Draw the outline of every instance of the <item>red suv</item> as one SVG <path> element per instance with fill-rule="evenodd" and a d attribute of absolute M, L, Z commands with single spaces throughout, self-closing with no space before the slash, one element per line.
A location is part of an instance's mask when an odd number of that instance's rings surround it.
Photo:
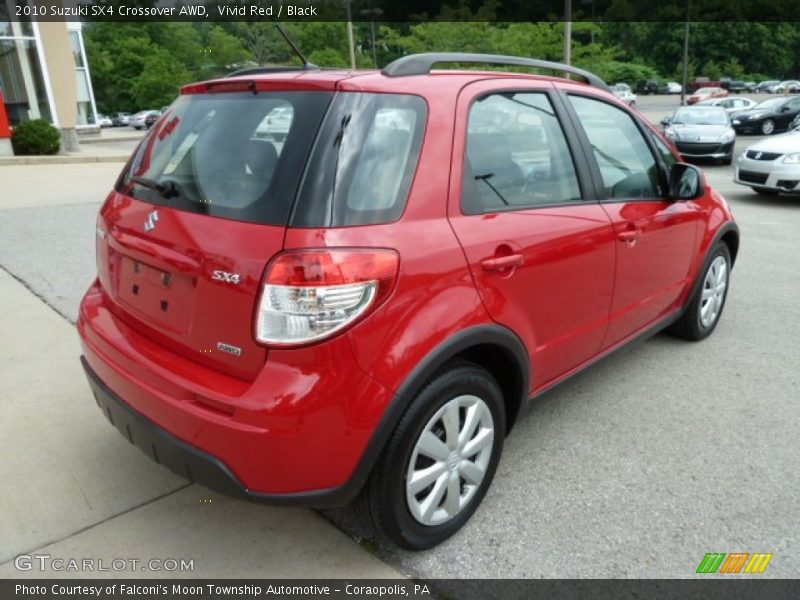
<path fill-rule="evenodd" d="M 722 312 L 740 236 L 723 196 L 707 186 L 701 171 L 684 163 L 654 128 L 610 93 L 595 75 L 563 65 L 522 58 L 465 54 L 426 54 L 400 58 L 380 72 L 256 70 L 186 87 L 136 150 L 101 209 L 97 223 L 97 277 L 82 302 L 78 326 L 83 346 L 83 363 L 100 408 L 123 435 L 157 461 L 193 481 L 255 501 L 324 507 L 355 503 L 373 526 L 393 542 L 410 549 L 428 548 L 456 532 L 475 511 L 493 479 L 505 437 L 536 396 L 627 343 L 666 328 L 687 339 L 700 340 L 712 333 Z M 441 62 L 507 64 L 569 72 L 584 82 L 518 73 L 430 70 Z"/>

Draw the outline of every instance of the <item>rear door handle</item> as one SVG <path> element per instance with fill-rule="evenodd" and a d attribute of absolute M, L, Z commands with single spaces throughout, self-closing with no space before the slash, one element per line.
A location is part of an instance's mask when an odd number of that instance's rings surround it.
<path fill-rule="evenodd" d="M 507 256 L 487 258 L 480 261 L 481 266 L 484 271 L 501 271 L 521 266 L 524 262 L 524 255 L 520 254 L 512 254 Z"/>

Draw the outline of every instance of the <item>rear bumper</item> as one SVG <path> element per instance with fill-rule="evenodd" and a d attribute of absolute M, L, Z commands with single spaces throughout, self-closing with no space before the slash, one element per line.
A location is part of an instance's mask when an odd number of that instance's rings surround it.
<path fill-rule="evenodd" d="M 355 497 L 366 478 L 374 458 L 366 448 L 394 395 L 358 368 L 344 336 L 307 349 L 273 351 L 255 381 L 245 382 L 216 374 L 162 348 L 127 327 L 106 306 L 105 294 L 96 283 L 85 295 L 77 323 L 83 349 L 82 361 L 98 405 L 120 433 L 148 456 L 186 478 L 227 494 L 267 503 L 327 507 L 344 505 Z"/>
<path fill-rule="evenodd" d="M 111 424 L 134 445 L 156 462 L 167 467 L 177 474 L 191 481 L 230 495 L 246 497 L 248 492 L 241 483 L 223 463 L 214 457 L 178 439 L 133 409 L 104 384 L 89 365 L 85 357 L 81 357 L 81 362 L 98 406 Z"/>

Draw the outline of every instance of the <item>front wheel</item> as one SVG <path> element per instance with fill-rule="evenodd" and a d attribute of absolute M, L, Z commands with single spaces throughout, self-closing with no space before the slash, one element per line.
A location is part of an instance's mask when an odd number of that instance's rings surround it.
<path fill-rule="evenodd" d="M 771 119 L 767 119 L 763 121 L 760 128 L 763 135 L 771 135 L 775 130 L 775 122 Z"/>
<path fill-rule="evenodd" d="M 466 523 L 478 507 L 491 483 L 502 451 L 505 429 L 505 412 L 501 390 L 491 374 L 473 363 L 460 362 L 432 379 L 413 401 L 397 426 L 357 503 L 357 510 L 367 526 L 401 547 L 411 550 L 422 550 L 432 547 L 450 537 Z"/>
<path fill-rule="evenodd" d="M 691 298 L 685 311 L 678 321 L 671 326 L 668 331 L 676 336 L 693 341 L 699 341 L 706 338 L 713 332 L 719 321 L 726 301 L 732 264 L 730 252 L 727 245 L 723 242 L 718 242 L 711 251 L 703 272 L 700 286 L 696 290 Z"/>

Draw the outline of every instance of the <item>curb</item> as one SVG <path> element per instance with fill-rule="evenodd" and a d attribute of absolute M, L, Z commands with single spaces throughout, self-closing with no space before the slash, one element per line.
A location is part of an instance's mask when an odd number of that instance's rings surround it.
<path fill-rule="evenodd" d="M 0 166 L 36 165 L 49 164 L 69 164 L 92 163 L 125 163 L 129 158 L 131 154 L 115 155 L 100 156 L 94 155 L 86 156 L 74 155 L 38 156 L 30 156 L 0 157 Z"/>
<path fill-rule="evenodd" d="M 145 137 L 141 134 L 137 135 L 132 134 L 130 135 L 124 135 L 108 137 L 91 137 L 79 139 L 79 144 L 101 144 L 123 142 L 130 142 L 132 141 L 137 142 L 142 140 Z"/>

